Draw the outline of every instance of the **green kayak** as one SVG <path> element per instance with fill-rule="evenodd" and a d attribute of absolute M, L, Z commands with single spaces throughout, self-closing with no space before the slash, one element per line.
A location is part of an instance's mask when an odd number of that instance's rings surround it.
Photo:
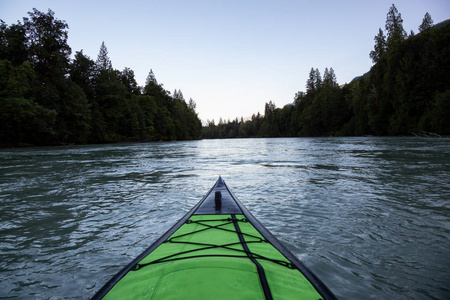
<path fill-rule="evenodd" d="M 180 220 L 172 228 L 116 275 L 99 290 L 93 299 L 316 299 L 336 299 L 331 291 L 269 232 L 239 201 L 220 176 L 212 189 Z"/>

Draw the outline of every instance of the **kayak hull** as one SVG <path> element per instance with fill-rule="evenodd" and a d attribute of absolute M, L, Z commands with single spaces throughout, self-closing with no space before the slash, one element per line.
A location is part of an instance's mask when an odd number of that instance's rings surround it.
<path fill-rule="evenodd" d="M 133 299 L 137 298 L 156 299 L 315 299 L 334 299 L 335 297 L 323 283 L 315 276 L 267 230 L 239 201 L 220 176 L 215 185 L 198 204 L 159 239 L 109 281 L 92 299 Z"/>

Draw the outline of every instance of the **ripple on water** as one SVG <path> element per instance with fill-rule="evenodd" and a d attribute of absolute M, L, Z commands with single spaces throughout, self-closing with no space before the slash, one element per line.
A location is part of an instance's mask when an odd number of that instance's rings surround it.
<path fill-rule="evenodd" d="M 38 298 L 89 298 L 114 274 L 147 247 L 197 203 L 213 184 L 218 175 L 222 175 L 237 196 L 255 216 L 342 299 L 394 299 L 450 298 L 449 282 L 450 250 L 450 206 L 447 198 L 450 191 L 450 148 L 447 139 L 375 138 L 306 138 L 302 139 L 259 139 L 203 141 L 17 149 L 0 150 L 0 255 L 0 292 L 2 296 L 21 299 Z"/>

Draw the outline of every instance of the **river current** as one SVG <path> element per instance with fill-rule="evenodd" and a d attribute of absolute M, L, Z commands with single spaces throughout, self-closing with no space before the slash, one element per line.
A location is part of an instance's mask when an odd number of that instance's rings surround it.
<path fill-rule="evenodd" d="M 236 196 L 267 228 L 341 299 L 450 299 L 450 140 L 442 138 L 359 138 L 312 138 L 205 140 L 199 141 L 4 149 L 0 150 L 0 298 L 27 299 L 88 299 L 118 271 L 152 243 L 199 201 L 221 175 Z"/>

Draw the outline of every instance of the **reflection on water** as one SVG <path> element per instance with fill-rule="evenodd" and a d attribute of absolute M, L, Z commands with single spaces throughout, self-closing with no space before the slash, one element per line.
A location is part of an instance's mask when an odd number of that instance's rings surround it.
<path fill-rule="evenodd" d="M 393 298 L 397 299 L 450 298 L 450 242 L 450 206 L 447 198 L 450 193 L 450 142 L 446 139 L 390 138 L 303 138 L 286 139 L 207 140 L 203 141 L 45 148 L 11 149 L 0 150 L 0 255 L 0 296 L 15 298 L 89 298 L 114 274 L 143 250 L 195 205 L 221 175 L 248 209 L 341 298 Z"/>

